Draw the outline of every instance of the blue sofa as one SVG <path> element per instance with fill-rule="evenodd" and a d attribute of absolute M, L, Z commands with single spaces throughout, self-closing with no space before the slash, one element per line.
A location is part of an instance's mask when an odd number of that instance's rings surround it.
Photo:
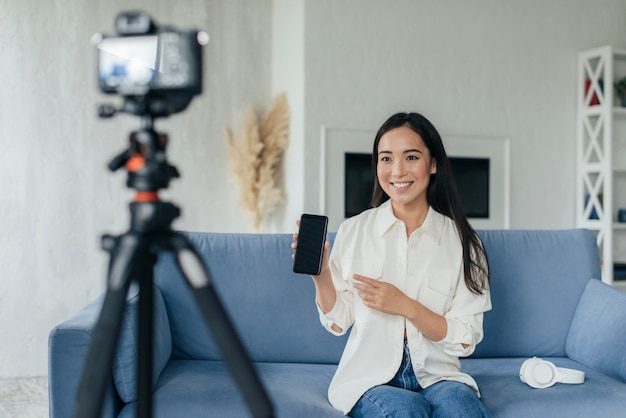
<path fill-rule="evenodd" d="M 626 417 L 626 294 L 602 283 L 595 235 L 585 230 L 535 231 L 487 230 L 478 232 L 485 243 L 491 266 L 493 310 L 484 317 L 485 338 L 472 356 L 462 360 L 462 368 L 476 379 L 481 389 L 484 402 L 495 417 Z M 278 417 L 324 417 L 343 416 L 327 402 L 327 390 L 346 340 L 327 333 L 319 323 L 311 278 L 291 273 L 291 234 L 241 234 L 185 233 L 201 254 L 213 274 L 216 288 L 271 398 Z M 244 417 L 249 414 L 191 295 L 170 254 L 162 254 L 155 269 L 154 416 L 161 417 Z M 56 418 L 70 417 L 83 366 L 101 304 L 102 297 L 51 331 L 49 341 L 49 374 L 50 416 Z M 131 292 L 126 308 L 119 346 L 108 386 L 103 417 L 131 417 L 135 415 L 137 296 Z M 583 385 L 557 384 L 547 389 L 534 389 L 520 381 L 519 370 L 523 361 L 533 356 L 552 361 L 556 366 L 583 370 L 587 376 Z"/>

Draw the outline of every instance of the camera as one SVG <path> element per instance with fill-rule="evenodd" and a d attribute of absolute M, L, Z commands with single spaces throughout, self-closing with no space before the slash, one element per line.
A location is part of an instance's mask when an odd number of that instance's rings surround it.
<path fill-rule="evenodd" d="M 202 46 L 208 44 L 209 37 L 206 32 L 194 30 L 179 30 L 170 26 L 158 27 L 148 14 L 141 10 L 119 13 L 115 21 L 116 35 L 95 34 L 93 40 L 98 50 L 97 59 L 98 84 L 101 91 L 108 94 L 116 94 L 125 97 L 125 106 L 119 110 L 139 115 L 148 114 L 156 117 L 164 116 L 184 110 L 195 96 L 202 93 Z M 106 110 L 101 111 L 101 116 L 109 116 Z"/>

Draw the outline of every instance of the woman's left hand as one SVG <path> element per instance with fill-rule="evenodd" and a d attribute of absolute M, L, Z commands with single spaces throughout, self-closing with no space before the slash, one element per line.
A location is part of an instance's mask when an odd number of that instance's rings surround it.
<path fill-rule="evenodd" d="M 369 308 L 378 310 L 389 314 L 402 315 L 407 304 L 412 300 L 395 286 L 391 284 L 356 274 L 353 277 L 355 281 L 354 285 L 365 306 Z"/>
<path fill-rule="evenodd" d="M 433 341 L 441 341 L 447 334 L 447 321 L 443 316 L 433 312 L 417 301 L 409 297 L 392 284 L 356 274 L 353 277 L 355 281 L 354 286 L 366 307 L 390 314 L 403 316 L 409 321 L 426 337 Z M 467 343 L 462 345 L 467 348 Z"/>

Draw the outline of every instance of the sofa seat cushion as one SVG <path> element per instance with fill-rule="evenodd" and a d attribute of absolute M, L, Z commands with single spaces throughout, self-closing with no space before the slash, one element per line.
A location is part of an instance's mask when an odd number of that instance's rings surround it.
<path fill-rule="evenodd" d="M 170 360 L 160 377 L 153 399 L 153 416 L 157 418 L 200 417 L 204 418 L 244 417 L 251 416 L 223 361 L 187 360 Z M 285 417 L 312 416 L 319 417 L 341 417 L 344 415 L 332 407 L 327 400 L 327 391 L 337 365 L 284 363 L 254 363 L 255 367 L 273 403 L 276 417 Z M 132 403 L 125 406 L 119 417 L 134 418 L 136 403 Z"/>
<path fill-rule="evenodd" d="M 559 384 L 543 389 L 534 389 L 522 382 L 519 377 L 519 370 L 526 358 L 462 359 L 462 370 L 475 378 L 481 391 L 483 402 L 493 415 L 499 417 L 531 417 L 535 418 L 572 417 L 614 417 L 626 411 L 626 384 L 607 375 L 594 370 L 568 358 L 547 358 L 542 358 L 552 362 L 558 367 L 565 367 L 585 372 L 585 382 L 579 385 Z"/>

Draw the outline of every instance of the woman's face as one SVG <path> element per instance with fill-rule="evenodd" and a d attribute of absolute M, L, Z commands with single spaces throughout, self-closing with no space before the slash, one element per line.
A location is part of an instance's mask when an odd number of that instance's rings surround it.
<path fill-rule="evenodd" d="M 389 197 L 394 205 L 401 205 L 407 207 L 418 207 L 424 204 L 428 204 L 426 192 L 430 179 L 430 175 L 436 173 L 436 163 L 431 157 L 429 151 L 420 135 L 415 132 L 407 126 L 402 126 L 386 132 L 380 139 L 378 147 L 377 177 L 382 188 Z"/>

